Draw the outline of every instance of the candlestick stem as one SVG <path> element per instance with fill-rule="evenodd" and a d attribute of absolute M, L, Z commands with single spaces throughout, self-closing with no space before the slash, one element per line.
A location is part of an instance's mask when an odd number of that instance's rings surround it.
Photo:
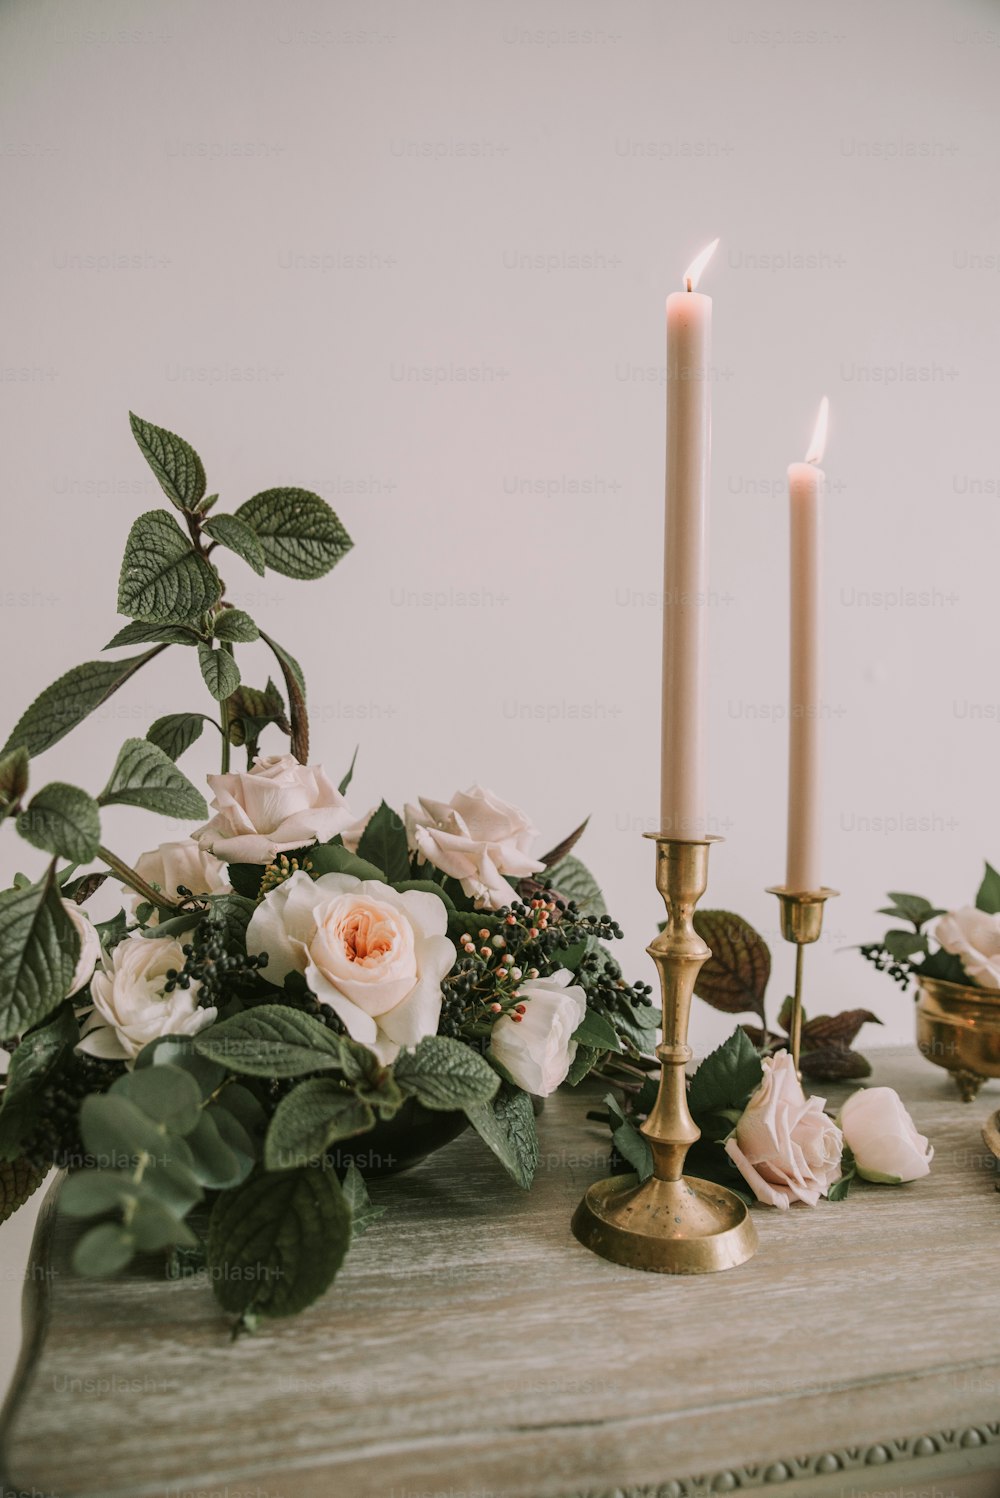
<path fill-rule="evenodd" d="M 688 1108 L 686 1067 L 693 1054 L 687 1042 L 691 1003 L 698 972 L 712 953 L 693 927 L 694 908 L 707 886 L 709 847 L 714 838 L 680 839 L 656 834 L 656 883 L 666 905 L 667 922 L 648 950 L 659 972 L 663 999 L 662 1043 L 656 1049 L 662 1072 L 656 1101 L 641 1131 L 650 1144 L 654 1172 L 641 1184 L 635 1175 L 610 1177 L 590 1187 L 572 1220 L 576 1238 L 603 1257 L 630 1267 L 663 1273 L 690 1274 L 726 1269 L 742 1263 L 754 1253 L 758 1238 L 744 1201 L 726 1188 L 682 1174 L 688 1150 L 701 1136 Z"/>
<path fill-rule="evenodd" d="M 774 886 L 766 891 L 778 897 L 781 915 L 781 932 L 784 939 L 796 945 L 795 978 L 791 1013 L 788 1029 L 790 1050 L 797 1073 L 801 1081 L 800 1063 L 803 1013 L 804 965 L 804 948 L 818 940 L 822 933 L 825 902 L 837 896 L 839 891 L 826 887 L 811 891 L 792 891 L 786 886 Z"/>

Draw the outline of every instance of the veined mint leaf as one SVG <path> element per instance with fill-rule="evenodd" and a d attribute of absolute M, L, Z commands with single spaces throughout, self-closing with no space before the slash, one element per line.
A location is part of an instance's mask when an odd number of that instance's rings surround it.
<path fill-rule="evenodd" d="M 319 495 L 297 488 L 275 488 L 257 494 L 238 508 L 237 517 L 252 528 L 262 544 L 267 565 L 286 576 L 298 579 L 314 579 L 323 576 L 347 553 L 353 543 L 329 505 Z"/>
<path fill-rule="evenodd" d="M 237 516 L 223 514 L 213 517 L 204 523 L 202 528 L 214 541 L 238 555 L 261 577 L 265 572 L 265 554 L 263 544 L 251 526 Z"/>
<path fill-rule="evenodd" d="M 226 650 L 214 648 L 203 644 L 198 647 L 199 662 L 203 678 L 212 696 L 217 700 L 223 700 L 231 696 L 240 684 L 240 672 L 235 660 Z"/>
<path fill-rule="evenodd" d="M 158 747 L 174 761 L 201 736 L 206 719 L 204 715 L 195 713 L 177 713 L 158 718 L 147 731 L 147 739 Z"/>
<path fill-rule="evenodd" d="M 393 1067 L 395 1079 L 404 1092 L 413 1095 L 424 1107 L 437 1111 L 461 1110 L 490 1102 L 497 1092 L 501 1080 L 484 1058 L 461 1042 L 449 1037 L 436 1035 L 425 1037 L 412 1052 L 402 1051 Z"/>
<path fill-rule="evenodd" d="M 168 816 L 195 819 L 207 817 L 207 807 L 202 795 L 178 768 L 164 751 L 147 739 L 128 739 L 122 747 L 108 784 L 98 800 L 101 805 L 123 804 L 136 806 Z"/>
<path fill-rule="evenodd" d="M 17 820 L 17 829 L 20 835 L 33 846 L 78 864 L 88 863 L 95 858 L 100 841 L 100 818 L 98 804 L 87 792 L 69 784 L 53 782 L 39 790 Z"/>
<path fill-rule="evenodd" d="M 11 733 L 2 752 L 6 755 L 16 748 L 23 747 L 33 758 L 58 742 L 123 685 L 144 665 L 166 647 L 159 645 L 144 654 L 115 662 L 103 661 L 88 662 L 66 673 L 40 694 L 22 716 Z"/>
<path fill-rule="evenodd" d="M 50 866 L 46 877 L 38 884 L 0 892 L 0 1035 L 18 1034 L 39 1023 L 66 997 L 80 952 L 80 940 L 60 899 L 54 880 L 54 866 Z"/>
<path fill-rule="evenodd" d="M 133 524 L 127 542 L 119 582 L 118 611 L 131 618 L 154 624 L 190 623 L 214 607 L 221 597 L 221 583 L 213 566 L 197 552 L 176 521 L 164 510 L 155 510 L 141 515 Z"/>
<path fill-rule="evenodd" d="M 157 479 L 164 493 L 178 509 L 184 512 L 195 512 L 206 492 L 206 477 L 202 461 L 190 444 L 171 432 L 146 421 L 130 412 L 130 423 L 133 436 Z"/>

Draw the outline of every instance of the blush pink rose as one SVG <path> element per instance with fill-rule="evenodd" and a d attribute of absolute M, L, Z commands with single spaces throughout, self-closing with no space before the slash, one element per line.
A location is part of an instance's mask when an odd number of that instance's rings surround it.
<path fill-rule="evenodd" d="M 302 766 L 291 755 L 258 758 L 249 772 L 207 776 L 215 795 L 211 804 L 218 814 L 207 824 L 192 835 L 201 847 L 226 863 L 268 864 L 279 854 L 320 842 L 327 842 L 350 826 L 356 820 L 346 801 L 319 766 Z"/>
<path fill-rule="evenodd" d="M 733 1135 L 726 1142 L 725 1149 L 760 1202 L 785 1210 L 796 1200 L 815 1206 L 842 1174 L 843 1134 L 824 1111 L 825 1099 L 804 1096 L 791 1055 L 785 1050 L 763 1061 L 764 1078 L 750 1099 Z"/>
<path fill-rule="evenodd" d="M 477 784 L 467 792 L 454 795 L 448 804 L 421 797 L 419 810 L 408 804 L 404 810 L 409 846 L 424 860 L 457 880 L 479 908 L 496 910 L 517 900 L 516 891 L 508 881 L 540 872 L 545 866 L 530 855 L 538 833 L 523 812 Z"/>

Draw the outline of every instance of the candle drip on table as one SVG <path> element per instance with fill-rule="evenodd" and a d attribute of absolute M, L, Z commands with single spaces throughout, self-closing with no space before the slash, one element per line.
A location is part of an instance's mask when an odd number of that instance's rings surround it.
<path fill-rule="evenodd" d="M 821 937 L 825 901 L 838 893 L 822 885 L 819 874 L 821 850 L 821 526 L 825 475 L 821 467 L 828 433 L 829 401 L 823 396 L 805 460 L 788 466 L 790 514 L 790 636 L 788 812 L 786 884 L 770 888 L 780 903 L 782 936 L 796 946 L 795 980 L 789 1029 L 791 1053 L 798 1071 L 801 1047 L 804 948 Z"/>

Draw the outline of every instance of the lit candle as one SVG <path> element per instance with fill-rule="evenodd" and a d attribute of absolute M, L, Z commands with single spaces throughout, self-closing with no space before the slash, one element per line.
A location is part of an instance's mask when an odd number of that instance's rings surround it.
<path fill-rule="evenodd" d="M 667 347 L 666 473 L 661 768 L 661 832 L 676 837 L 700 837 L 706 833 L 705 768 L 707 565 L 707 519 L 711 423 L 711 298 L 696 291 L 698 280 L 718 244 L 717 239 L 698 255 L 685 274 L 683 291 L 669 295 L 666 305 Z"/>
<path fill-rule="evenodd" d="M 786 887 L 797 894 L 822 888 L 820 873 L 821 814 L 820 799 L 820 611 L 821 505 L 825 475 L 820 467 L 826 443 L 829 401 L 822 399 L 813 436 L 804 462 L 791 464 L 788 470 L 790 505 L 790 699 L 788 819 Z"/>

